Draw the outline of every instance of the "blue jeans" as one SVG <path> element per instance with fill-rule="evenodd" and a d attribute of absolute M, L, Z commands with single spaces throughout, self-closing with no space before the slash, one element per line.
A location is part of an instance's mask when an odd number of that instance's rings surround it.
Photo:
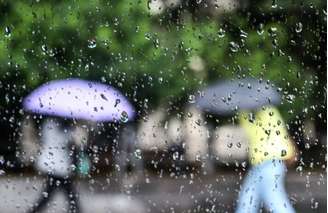
<path fill-rule="evenodd" d="M 270 212 L 277 213 L 293 213 L 295 212 L 288 198 L 284 185 L 284 180 L 286 169 L 284 162 L 280 160 L 270 160 L 262 163 L 258 165 L 252 167 L 249 171 L 245 179 L 240 192 L 237 206 L 236 213 L 254 213 L 259 211 L 260 205 L 262 201 L 265 206 Z"/>

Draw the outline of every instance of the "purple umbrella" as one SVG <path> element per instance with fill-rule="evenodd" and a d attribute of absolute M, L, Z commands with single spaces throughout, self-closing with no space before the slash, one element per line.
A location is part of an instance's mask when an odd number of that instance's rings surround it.
<path fill-rule="evenodd" d="M 134 118 L 135 110 L 128 100 L 119 91 L 108 85 L 95 82 L 77 79 L 66 79 L 64 80 L 57 80 L 46 83 L 35 90 L 24 99 L 23 105 L 26 110 L 34 113 L 41 114 L 59 116 L 69 118 L 82 119 L 101 122 L 104 121 L 119 121 L 126 122 Z"/>

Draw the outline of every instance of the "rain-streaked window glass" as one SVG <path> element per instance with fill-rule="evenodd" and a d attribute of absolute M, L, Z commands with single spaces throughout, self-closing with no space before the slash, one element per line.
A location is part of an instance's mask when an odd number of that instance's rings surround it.
<path fill-rule="evenodd" d="M 37 212 L 162 213 L 229 212 L 244 213 L 267 212 L 327 212 L 327 206 L 327 101 L 327 6 L 325 1 L 313 0 L 296 1 L 286 0 L 117 0 L 64 1 L 31 0 L 27 1 L 0 1 L 0 200 L 1 212 Z"/>

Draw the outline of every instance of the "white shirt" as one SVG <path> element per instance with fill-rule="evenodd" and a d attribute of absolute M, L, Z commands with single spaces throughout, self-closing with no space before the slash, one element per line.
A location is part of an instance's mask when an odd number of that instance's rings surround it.
<path fill-rule="evenodd" d="M 48 119 L 44 123 L 42 127 L 41 144 L 41 152 L 37 160 L 37 168 L 42 172 L 63 177 L 69 176 L 71 174 L 73 166 L 73 161 L 71 156 L 70 158 L 70 150 L 68 145 L 71 137 L 69 132 L 65 132 L 60 128 L 56 122 Z"/>

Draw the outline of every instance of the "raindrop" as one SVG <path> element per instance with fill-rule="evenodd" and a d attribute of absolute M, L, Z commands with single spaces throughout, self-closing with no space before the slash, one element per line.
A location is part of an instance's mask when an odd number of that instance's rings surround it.
<path fill-rule="evenodd" d="M 235 53 L 236 52 L 238 52 L 240 47 L 239 44 L 236 43 L 232 41 L 232 42 L 229 43 L 230 49 L 231 51 Z"/>
<path fill-rule="evenodd" d="M 134 156 L 138 159 L 142 159 L 142 157 L 141 153 L 142 153 L 140 149 L 136 149 L 134 152 Z"/>
<path fill-rule="evenodd" d="M 302 32 L 302 30 L 303 26 L 301 22 L 298 22 L 296 25 L 295 29 L 296 33 L 298 33 Z"/>
<path fill-rule="evenodd" d="M 194 122 L 199 126 L 201 126 L 201 121 L 202 120 L 198 119 Z"/>
<path fill-rule="evenodd" d="M 218 36 L 219 38 L 223 38 L 225 35 L 225 30 L 221 28 L 220 28 L 218 32 Z"/>
<path fill-rule="evenodd" d="M 11 29 L 7 26 L 6 25 L 4 32 L 5 37 L 9 38 L 10 36 L 11 38 Z"/>
<path fill-rule="evenodd" d="M 246 161 L 243 161 L 241 165 L 242 165 L 243 168 L 246 168 L 247 164 Z"/>
<path fill-rule="evenodd" d="M 153 44 L 156 49 L 159 48 L 160 44 L 160 43 L 159 39 L 156 38 L 153 42 Z"/>
<path fill-rule="evenodd" d="M 302 166 L 298 166 L 296 169 L 297 172 L 302 172 L 303 171 L 303 167 Z"/>
<path fill-rule="evenodd" d="M 310 149 L 310 144 L 309 143 L 305 143 L 305 147 L 306 149 Z"/>
<path fill-rule="evenodd" d="M 287 151 L 285 150 L 281 150 L 281 157 L 283 157 L 287 155 Z"/>
<path fill-rule="evenodd" d="M 151 39 L 151 35 L 149 33 L 145 33 L 145 38 L 146 40 L 150 40 Z"/>
<path fill-rule="evenodd" d="M 300 78 L 301 77 L 301 73 L 299 72 L 297 72 L 297 78 Z"/>
<path fill-rule="evenodd" d="M 48 193 L 46 192 L 42 192 L 43 197 L 47 198 L 48 197 Z"/>
<path fill-rule="evenodd" d="M 245 38 L 247 38 L 248 35 L 249 34 L 244 31 L 242 29 L 240 32 L 240 37 Z"/>
<path fill-rule="evenodd" d="M 227 97 L 227 100 L 230 101 L 231 101 L 232 97 L 232 95 L 230 93 Z"/>
<path fill-rule="evenodd" d="M 271 130 L 265 130 L 265 135 L 266 133 L 269 137 L 271 133 Z"/>
<path fill-rule="evenodd" d="M 264 31 L 263 27 L 264 29 L 264 27 L 262 23 L 260 23 L 257 29 L 257 31 L 258 35 L 262 35 Z"/>
<path fill-rule="evenodd" d="M 197 5 L 198 4 L 201 4 L 202 2 L 202 0 L 196 0 Z"/>
<path fill-rule="evenodd" d="M 88 48 L 90 48 L 91 49 L 96 47 L 97 46 L 96 41 L 95 39 L 91 39 L 89 40 L 88 41 Z"/>
<path fill-rule="evenodd" d="M 89 64 L 86 64 L 84 68 L 85 68 L 85 71 L 89 71 Z"/>
<path fill-rule="evenodd" d="M 145 177 L 145 182 L 148 183 L 150 183 L 150 179 L 147 177 L 146 179 Z"/>
<path fill-rule="evenodd" d="M 179 158 L 179 153 L 177 151 L 172 154 L 173 160 L 178 160 Z"/>
<path fill-rule="evenodd" d="M 168 128 L 168 121 L 165 121 L 164 125 L 164 129 L 167 130 Z"/>
<path fill-rule="evenodd" d="M 43 108 L 44 106 L 40 98 L 39 99 L 39 104 L 40 108 Z"/>
<path fill-rule="evenodd" d="M 189 95 L 188 100 L 189 103 L 195 103 L 196 102 L 196 98 L 195 95 Z"/>
<path fill-rule="evenodd" d="M 272 0 L 271 8 L 272 7 L 273 8 L 277 8 L 277 0 Z"/>
<path fill-rule="evenodd" d="M 54 50 L 51 49 L 48 51 L 48 55 L 51 57 L 55 56 L 55 54 Z"/>
<path fill-rule="evenodd" d="M 5 171 L 0 169 L 0 176 L 6 174 Z"/>
<path fill-rule="evenodd" d="M 101 93 L 100 95 L 102 99 L 106 100 L 107 102 L 108 100 L 105 95 Z"/>
<path fill-rule="evenodd" d="M 122 101 L 120 99 L 116 99 L 115 102 L 115 103 L 114 107 L 118 107 L 116 106 Z"/>
<path fill-rule="evenodd" d="M 128 122 L 128 115 L 126 111 L 123 111 L 121 114 L 120 118 L 121 122 L 125 123 Z"/>
<path fill-rule="evenodd" d="M 42 52 L 46 53 L 48 49 L 46 45 L 44 43 L 41 47 Z"/>
<path fill-rule="evenodd" d="M 295 99 L 295 95 L 290 94 L 289 93 L 286 97 L 287 102 L 289 103 L 293 103 L 294 99 Z"/>
<path fill-rule="evenodd" d="M 277 28 L 275 27 L 271 27 L 268 31 L 270 36 L 273 37 L 277 36 Z"/>

